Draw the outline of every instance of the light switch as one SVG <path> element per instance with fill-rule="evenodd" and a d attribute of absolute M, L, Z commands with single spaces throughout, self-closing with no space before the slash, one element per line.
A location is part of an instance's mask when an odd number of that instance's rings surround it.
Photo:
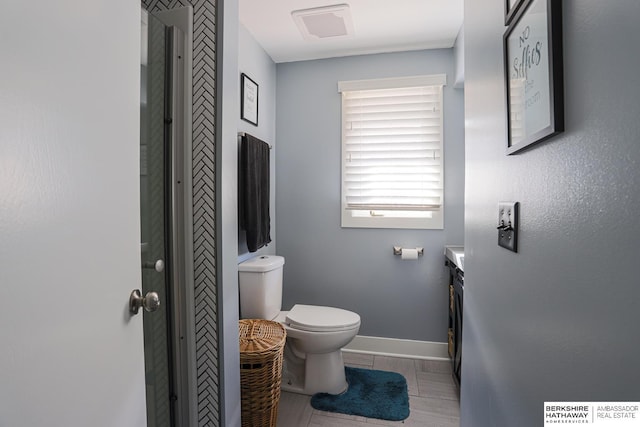
<path fill-rule="evenodd" d="M 513 252 L 517 252 L 517 246 L 519 203 L 517 202 L 500 202 L 499 207 L 497 231 L 498 231 L 498 245 Z"/>

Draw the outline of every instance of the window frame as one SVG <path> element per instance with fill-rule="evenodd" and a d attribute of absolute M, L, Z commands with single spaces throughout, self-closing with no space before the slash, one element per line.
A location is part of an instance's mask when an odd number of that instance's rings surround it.
<path fill-rule="evenodd" d="M 341 228 L 379 228 L 402 229 L 444 229 L 444 194 L 445 190 L 444 177 L 444 86 L 446 86 L 446 74 L 438 74 L 434 75 L 412 76 L 406 77 L 348 81 L 338 81 L 338 91 L 341 96 Z M 439 208 L 428 211 L 428 217 L 399 217 L 379 215 L 372 210 L 368 216 L 354 216 L 354 211 L 347 207 L 346 188 L 345 180 L 347 157 L 347 140 L 346 135 L 347 123 L 344 104 L 345 100 L 344 92 L 417 87 L 440 86 L 440 139 L 439 143 L 440 161 L 440 182 L 442 191 Z"/>

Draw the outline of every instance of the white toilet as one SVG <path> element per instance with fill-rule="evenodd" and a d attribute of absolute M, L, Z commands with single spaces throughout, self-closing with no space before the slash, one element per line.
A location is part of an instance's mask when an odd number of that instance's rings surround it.
<path fill-rule="evenodd" d="M 320 392 L 339 394 L 347 389 L 341 349 L 355 338 L 360 326 L 360 316 L 350 311 L 331 307 L 297 304 L 289 311 L 281 311 L 282 299 L 282 283 L 284 258 L 280 256 L 260 256 L 239 264 L 240 312 L 242 318 L 255 318 L 273 320 L 282 323 L 287 333 L 282 374 L 282 390 L 311 395 Z"/>

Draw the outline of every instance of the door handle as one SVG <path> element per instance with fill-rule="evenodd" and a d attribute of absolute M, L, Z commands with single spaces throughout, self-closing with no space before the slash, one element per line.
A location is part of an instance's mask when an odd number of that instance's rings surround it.
<path fill-rule="evenodd" d="M 143 264 L 143 268 L 148 269 L 153 269 L 158 272 L 163 272 L 165 265 L 164 266 L 164 262 L 161 258 L 154 262 L 148 261 L 144 263 Z"/>
<path fill-rule="evenodd" d="M 136 289 L 131 292 L 129 303 L 129 309 L 131 314 L 133 315 L 137 314 L 140 308 L 143 307 L 147 312 L 151 312 L 155 311 L 159 308 L 160 304 L 159 295 L 155 292 L 148 292 L 143 298 L 141 291 Z"/>

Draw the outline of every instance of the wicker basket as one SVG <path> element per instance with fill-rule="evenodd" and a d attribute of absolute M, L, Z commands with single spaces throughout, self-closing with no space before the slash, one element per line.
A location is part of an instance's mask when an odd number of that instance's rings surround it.
<path fill-rule="evenodd" d="M 276 426 L 280 393 L 283 351 L 286 337 L 285 329 L 280 323 L 261 319 L 244 319 L 239 321 L 240 359 L 241 391 L 241 418 L 243 427 L 251 427 Z"/>

